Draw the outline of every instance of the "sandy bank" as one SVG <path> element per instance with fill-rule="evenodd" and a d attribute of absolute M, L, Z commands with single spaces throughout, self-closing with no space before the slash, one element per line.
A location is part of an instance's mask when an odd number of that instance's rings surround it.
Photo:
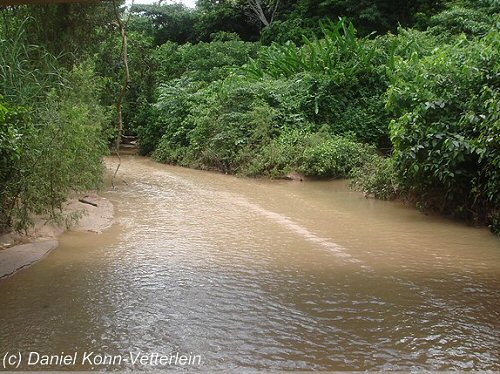
<path fill-rule="evenodd" d="M 13 274 L 19 270 L 25 268 L 40 260 L 49 252 L 58 246 L 57 237 L 67 230 L 66 225 L 46 224 L 42 218 L 36 220 L 35 226 L 26 236 L 18 233 L 10 233 L 0 236 L 0 279 Z M 69 200 L 63 208 L 65 216 L 75 214 L 82 215 L 78 222 L 69 228 L 72 231 L 99 233 L 111 226 L 113 219 L 113 206 L 109 200 L 94 193 L 88 193 L 88 194 L 75 196 Z"/>

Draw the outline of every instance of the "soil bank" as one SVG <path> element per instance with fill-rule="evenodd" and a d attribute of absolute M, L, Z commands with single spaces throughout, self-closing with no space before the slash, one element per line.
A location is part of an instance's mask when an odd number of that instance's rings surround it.
<path fill-rule="evenodd" d="M 0 236 L 0 278 L 6 277 L 13 274 L 19 270 L 27 267 L 40 260 L 53 249 L 57 247 L 58 243 L 57 237 L 68 229 L 65 225 L 58 225 L 47 223 L 41 218 L 36 219 L 34 228 L 26 235 L 11 232 Z M 86 193 L 88 194 L 75 196 L 68 200 L 63 208 L 65 216 L 75 213 L 82 214 L 78 222 L 69 228 L 70 230 L 84 232 L 100 233 L 112 224 L 114 211 L 113 206 L 109 200 L 95 193 Z"/>

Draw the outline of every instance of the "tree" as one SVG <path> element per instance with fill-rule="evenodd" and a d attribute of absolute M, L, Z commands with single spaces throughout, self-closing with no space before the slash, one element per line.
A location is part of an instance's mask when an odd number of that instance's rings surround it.
<path fill-rule="evenodd" d="M 214 35 L 221 31 L 238 34 L 241 39 L 245 41 L 255 41 L 259 39 L 260 35 L 260 28 L 253 21 L 248 18 L 246 0 L 198 0 L 197 3 L 195 30 L 196 39 L 202 41 L 208 41 L 212 40 Z"/>
<path fill-rule="evenodd" d="M 406 26 L 412 25 L 415 21 L 417 14 L 430 16 L 439 10 L 444 7 L 445 0 L 361 0 L 357 1 L 347 0 L 298 0 L 295 4 L 292 12 L 289 18 L 297 18 L 317 22 L 317 20 L 327 17 L 334 19 L 341 17 L 346 17 L 354 23 L 361 35 L 365 35 L 375 31 L 379 33 L 384 33 L 389 30 L 395 30 L 399 25 Z"/>
<path fill-rule="evenodd" d="M 134 5 L 130 11 L 134 16 L 130 25 L 130 30 L 151 32 L 156 45 L 160 45 L 168 41 L 172 41 L 182 44 L 187 42 L 194 41 L 193 29 L 196 19 L 195 11 L 179 3 L 167 4 L 160 5 L 156 4 L 150 5 Z"/>
<path fill-rule="evenodd" d="M 113 6 L 107 2 L 99 2 L 97 3 L 43 5 L 37 5 L 10 7 L 2 10 L 4 17 L 23 23 L 23 28 L 26 32 L 28 44 L 44 46 L 52 55 L 62 55 L 61 62 L 70 67 L 84 57 L 94 53 L 100 43 L 111 35 L 115 31 L 112 25 L 113 17 Z"/>
<path fill-rule="evenodd" d="M 247 0 L 248 8 L 250 10 L 249 15 L 251 19 L 260 24 L 261 23 L 266 27 L 270 26 L 274 20 L 275 15 L 279 5 L 279 0 L 272 0 L 266 3 L 261 0 Z"/>

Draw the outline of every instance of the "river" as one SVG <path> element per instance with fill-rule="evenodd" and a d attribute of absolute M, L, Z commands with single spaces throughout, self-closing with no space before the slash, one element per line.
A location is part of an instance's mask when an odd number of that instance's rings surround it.
<path fill-rule="evenodd" d="M 377 201 L 350 190 L 344 181 L 293 182 L 249 179 L 164 165 L 136 156 L 124 156 L 119 172 L 117 189 L 103 194 L 115 204 L 116 224 L 101 235 L 67 232 L 60 239 L 60 246 L 39 263 L 0 282 L 0 353 L 76 354 L 91 353 L 125 357 L 131 352 L 147 354 L 182 354 L 202 357 L 198 369 L 412 370 L 500 370 L 500 240 L 484 229 L 473 228 L 445 219 L 425 215 L 394 202 Z M 138 364 L 125 359 L 109 365 L 78 361 L 61 366 L 70 369 L 153 369 L 166 367 L 157 363 Z M 30 367 L 25 357 L 19 368 L 41 368 L 41 363 Z M 117 161 L 111 158 L 106 161 L 111 168 Z"/>

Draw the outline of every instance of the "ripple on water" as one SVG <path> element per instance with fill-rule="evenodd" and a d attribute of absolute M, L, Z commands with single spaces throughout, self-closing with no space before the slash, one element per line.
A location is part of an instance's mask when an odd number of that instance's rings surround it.
<path fill-rule="evenodd" d="M 467 235 L 457 236 L 453 225 L 448 236 L 432 235 L 432 226 L 448 229 L 448 222 L 433 222 L 428 226 L 402 222 L 407 213 L 382 204 L 379 209 L 393 209 L 387 217 L 372 218 L 370 210 L 373 204 L 341 190 L 325 190 L 327 183 L 285 184 L 243 180 L 216 174 L 169 168 L 138 159 L 125 161 L 121 169 L 128 180 L 127 185 L 109 195 L 116 205 L 118 225 L 106 234 L 92 237 L 67 234 L 62 238 L 61 247 L 31 269 L 1 283 L 2 311 L 0 348 L 49 351 L 103 349 L 110 353 L 120 353 L 136 350 L 146 352 L 191 352 L 202 355 L 204 369 L 254 368 L 259 369 L 375 370 L 461 369 L 500 370 L 499 324 L 500 286 L 498 243 Z M 379 236 L 390 224 L 397 228 L 390 237 Z M 364 220 L 366 229 L 354 230 L 357 220 Z M 413 242 L 404 243 L 404 231 Z M 477 252 L 463 252 L 476 246 Z"/>

